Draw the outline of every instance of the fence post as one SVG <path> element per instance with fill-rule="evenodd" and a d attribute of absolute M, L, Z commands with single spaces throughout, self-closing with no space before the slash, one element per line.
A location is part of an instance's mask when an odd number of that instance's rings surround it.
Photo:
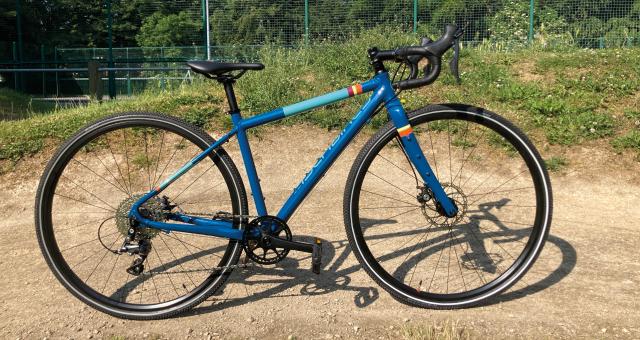
<path fill-rule="evenodd" d="M 130 76 L 131 71 L 129 70 L 127 70 L 127 92 L 128 96 L 131 96 L 132 95 L 131 86 L 131 78 L 130 80 L 131 74 Z M 126 50 L 127 68 L 129 68 L 131 67 L 130 62 L 129 49 L 127 46 Z"/>
<path fill-rule="evenodd" d="M 45 59 L 45 49 L 44 44 L 41 44 L 40 53 L 41 51 L 41 68 L 46 68 L 44 67 Z M 45 72 L 42 72 L 42 92 L 43 98 L 46 94 L 46 79 Z"/>
<path fill-rule="evenodd" d="M 533 40 L 534 32 L 534 0 L 530 0 L 529 17 L 529 24 L 528 41 L 530 44 Z"/>
<path fill-rule="evenodd" d="M 413 33 L 416 33 L 417 31 L 417 17 L 418 5 L 417 0 L 414 0 L 413 3 Z"/>
<path fill-rule="evenodd" d="M 88 68 L 89 86 L 89 94 L 91 98 L 100 101 L 102 98 L 102 78 L 100 73 L 98 69 L 99 65 L 98 61 L 94 60 L 89 60 L 87 68 Z"/>
<path fill-rule="evenodd" d="M 13 59 L 14 63 L 13 64 L 13 68 L 19 68 L 19 65 L 17 55 L 17 46 L 15 40 L 12 44 Z M 13 72 L 14 84 L 14 90 L 18 91 L 18 72 Z"/>
<path fill-rule="evenodd" d="M 208 43 L 207 34 L 207 30 L 206 17 L 209 13 L 205 13 L 206 8 L 205 4 L 205 0 L 201 0 L 201 4 L 202 22 L 203 42 L 203 46 L 205 50 L 206 50 Z"/>
<path fill-rule="evenodd" d="M 23 45 L 22 28 L 22 18 L 21 20 L 22 13 L 21 4 L 22 0 L 16 0 L 16 19 L 17 41 L 17 53 L 16 55 L 19 67 L 24 59 Z M 18 83 L 20 90 L 24 91 L 25 88 L 24 83 L 24 79 L 22 76 L 22 74 L 14 73 L 18 80 Z"/>
<path fill-rule="evenodd" d="M 113 42 L 112 23 L 113 19 L 112 12 L 112 0 L 107 0 L 107 11 L 108 19 L 107 17 L 108 35 L 108 68 L 114 68 L 113 51 Z M 109 95 L 110 99 L 115 99 L 116 93 L 115 75 L 113 71 L 108 71 L 108 87 Z"/>
<path fill-rule="evenodd" d="M 304 37 L 305 45 L 308 45 L 309 41 L 309 0 L 305 0 L 304 3 L 304 20 L 305 30 Z"/>
<path fill-rule="evenodd" d="M 128 96 L 132 96 L 132 87 L 130 73 L 128 73 L 127 76 L 127 92 Z"/>
<path fill-rule="evenodd" d="M 58 72 L 54 72 L 55 74 L 56 92 L 56 97 L 59 97 L 59 79 Z M 54 62 L 55 68 L 58 68 L 57 53 L 58 53 L 57 48 L 58 47 L 54 47 Z"/>

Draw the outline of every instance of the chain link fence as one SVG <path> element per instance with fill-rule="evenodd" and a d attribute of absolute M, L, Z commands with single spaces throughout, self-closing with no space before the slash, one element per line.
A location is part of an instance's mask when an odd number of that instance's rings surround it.
<path fill-rule="evenodd" d="M 35 69 L 86 68 L 88 60 L 98 60 L 102 67 L 128 69 L 105 73 L 104 84 L 111 95 L 134 93 L 150 84 L 160 86 L 183 81 L 187 75 L 181 68 L 185 60 L 212 58 L 216 60 L 255 59 L 257 49 L 266 44 L 289 47 L 343 40 L 366 30 L 380 27 L 434 37 L 439 35 L 445 23 L 455 23 L 464 28 L 463 44 L 470 46 L 485 44 L 497 48 L 515 48 L 537 44 L 544 47 L 569 46 L 584 48 L 614 48 L 640 45 L 640 0 L 504 0 L 500 1 L 478 0 L 390 0 L 386 1 L 370 0 L 281 0 L 263 1 L 241 0 L 100 0 L 83 2 L 66 0 L 36 2 L 21 0 L 0 2 L 0 86 L 10 86 L 25 92 L 45 95 L 78 94 L 86 93 L 87 72 L 32 72 L 27 76 L 11 69 Z M 174 70 L 149 71 L 154 67 Z"/>

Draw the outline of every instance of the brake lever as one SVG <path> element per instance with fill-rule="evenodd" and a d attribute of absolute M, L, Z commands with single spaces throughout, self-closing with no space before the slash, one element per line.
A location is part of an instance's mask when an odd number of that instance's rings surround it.
<path fill-rule="evenodd" d="M 450 70 L 456 81 L 456 84 L 460 85 L 461 81 L 459 73 L 459 60 L 460 48 L 460 44 L 459 40 L 462 34 L 462 30 L 459 30 L 456 34 L 456 38 L 453 45 L 453 53 L 454 51 L 453 57 L 450 61 L 449 64 Z"/>
<path fill-rule="evenodd" d="M 410 74 L 408 78 L 406 79 L 416 79 L 418 75 L 418 64 L 423 58 L 422 56 L 414 55 L 415 56 L 410 56 L 406 58 L 406 64 L 409 66 L 410 70 Z M 431 38 L 427 37 L 422 37 L 420 43 L 421 46 L 426 46 L 433 41 Z M 430 64 L 425 67 L 430 69 Z M 428 72 L 425 68 L 425 72 L 428 73 Z"/>

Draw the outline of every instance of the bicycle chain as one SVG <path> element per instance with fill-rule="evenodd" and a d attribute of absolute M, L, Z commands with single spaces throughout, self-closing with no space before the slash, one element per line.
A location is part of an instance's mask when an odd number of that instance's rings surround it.
<path fill-rule="evenodd" d="M 256 264 L 252 262 L 243 263 L 232 265 L 216 267 L 209 269 L 198 269 L 178 271 L 153 272 L 144 272 L 139 275 L 143 276 L 145 275 L 149 276 L 158 275 L 181 274 L 186 273 L 186 274 L 190 273 L 207 272 L 214 272 L 219 270 L 221 271 L 229 269 L 246 268 L 251 268 Z"/>
<path fill-rule="evenodd" d="M 249 268 L 254 266 L 256 264 L 253 262 L 247 262 L 243 263 L 206 269 L 198 269 L 178 271 L 172 271 L 151 273 L 149 272 L 143 273 L 140 275 L 146 275 L 151 276 L 161 274 L 178 274 L 185 273 L 208 272 L 214 272 L 219 270 L 221 271 L 230 269 L 245 268 Z M 207 213 L 201 212 L 188 212 L 183 210 L 178 207 L 182 213 L 189 215 L 205 216 L 217 218 L 224 218 L 233 220 L 237 218 L 241 219 L 244 218 L 250 219 L 251 218 L 256 218 L 259 216 L 247 215 L 234 215 L 230 213 L 226 212 Z"/>

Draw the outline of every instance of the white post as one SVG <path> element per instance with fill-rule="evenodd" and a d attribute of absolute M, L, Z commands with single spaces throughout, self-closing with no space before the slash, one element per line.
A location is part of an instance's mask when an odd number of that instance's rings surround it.
<path fill-rule="evenodd" d="M 205 0 L 205 7 L 206 21 L 205 19 L 206 25 L 206 36 L 207 56 L 207 60 L 211 60 L 211 52 L 210 35 L 210 31 L 209 10 L 209 0 Z"/>

